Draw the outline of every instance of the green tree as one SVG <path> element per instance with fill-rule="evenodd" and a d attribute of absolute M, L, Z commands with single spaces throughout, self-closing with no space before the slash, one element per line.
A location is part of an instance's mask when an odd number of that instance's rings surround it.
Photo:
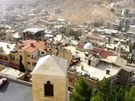
<path fill-rule="evenodd" d="M 92 93 L 92 90 L 90 86 L 85 82 L 83 78 L 80 78 L 78 82 L 76 84 L 71 95 L 71 101 L 89 101 Z"/>
<path fill-rule="evenodd" d="M 106 96 L 110 96 L 109 95 L 108 91 L 110 90 L 110 83 L 105 77 L 103 80 L 99 82 L 98 87 L 98 92 L 99 92 L 103 93 L 103 97 L 105 100 Z"/>
<path fill-rule="evenodd" d="M 129 92 L 126 92 L 125 97 L 125 101 L 135 101 L 135 86 L 133 86 L 130 90 Z"/>
<path fill-rule="evenodd" d="M 26 71 L 24 66 L 22 62 L 23 59 L 21 55 L 20 57 L 19 66 L 19 71 L 21 72 L 25 72 Z"/>
<path fill-rule="evenodd" d="M 92 97 L 90 101 L 104 101 L 102 94 L 103 93 L 100 93 L 96 94 L 96 95 Z"/>
<path fill-rule="evenodd" d="M 124 101 L 125 91 L 124 87 L 119 85 L 110 85 L 110 89 L 108 93 L 109 93 L 108 100 L 111 101 Z"/>
<path fill-rule="evenodd" d="M 105 78 L 103 80 L 99 82 L 97 92 L 98 94 L 100 92 L 102 94 L 104 101 L 124 101 L 125 91 L 126 90 L 123 86 L 119 85 L 114 85 L 110 83 L 110 81 Z"/>
<path fill-rule="evenodd" d="M 129 101 L 129 92 L 126 92 L 125 95 L 125 101 Z"/>

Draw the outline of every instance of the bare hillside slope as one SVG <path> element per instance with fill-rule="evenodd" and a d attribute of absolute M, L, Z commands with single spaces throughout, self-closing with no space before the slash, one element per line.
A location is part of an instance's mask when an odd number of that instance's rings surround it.
<path fill-rule="evenodd" d="M 42 1 L 42 7 L 40 4 L 40 8 L 43 7 L 47 7 L 52 13 L 54 9 L 54 8 L 58 8 L 62 11 L 59 16 L 67 19 L 73 22 L 78 24 L 82 23 L 87 20 L 91 19 L 98 20 L 100 19 L 105 20 L 113 20 L 117 17 L 115 15 L 108 10 L 107 10 L 106 6 L 107 2 L 107 0 L 44 0 L 44 4 Z"/>
<path fill-rule="evenodd" d="M 34 7 L 33 5 L 34 8 L 42 9 L 46 9 L 52 13 L 54 12 L 54 9 L 58 9 L 58 7 L 61 11 L 61 13 L 56 16 L 59 16 L 65 18 L 75 23 L 80 24 L 90 19 L 99 20 L 97 19 L 107 20 L 105 19 L 109 20 L 113 20 L 117 17 L 115 15 L 108 10 L 106 9 L 107 1 L 109 0 L 0 0 L 0 3 L 15 4 L 29 4 L 29 6 L 32 6 L 33 3 Z"/>

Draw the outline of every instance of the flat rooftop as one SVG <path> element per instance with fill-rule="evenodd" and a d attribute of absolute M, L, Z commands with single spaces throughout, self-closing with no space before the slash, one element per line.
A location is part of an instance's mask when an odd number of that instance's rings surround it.
<path fill-rule="evenodd" d="M 106 43 L 106 48 L 112 49 L 113 50 L 115 48 L 116 44 L 109 44 L 111 45 L 107 44 Z M 129 50 L 129 46 L 123 45 L 121 45 L 121 48 L 125 50 L 127 52 L 131 51 Z"/>
<path fill-rule="evenodd" d="M 80 73 L 86 72 L 90 74 L 90 77 L 95 77 L 99 79 L 99 81 L 103 79 L 104 77 L 108 78 L 115 75 L 119 72 L 120 68 L 113 66 L 110 65 L 106 63 L 101 62 L 95 67 L 87 65 L 87 63 L 80 63 L 84 66 L 83 69 L 85 70 L 81 70 L 81 66 L 76 66 L 77 72 Z M 110 70 L 110 74 L 108 74 L 110 75 L 106 74 L 106 70 Z"/>
<path fill-rule="evenodd" d="M 25 75 L 23 74 L 25 73 L 23 73 L 19 71 L 9 67 L 5 67 L 4 69 L 0 71 L 0 75 L 3 75 L 4 77 L 4 75 L 9 77 L 10 78 L 19 78 Z"/>
<path fill-rule="evenodd" d="M 25 85 L 22 84 L 17 82 L 12 81 L 8 81 L 10 82 L 4 85 L 5 86 L 0 87 L 0 101 L 32 101 L 32 87 Z"/>
<path fill-rule="evenodd" d="M 15 44 L 12 44 L 4 42 L 0 42 L 0 47 L 4 48 L 2 49 L 4 50 L 0 53 L 7 54 L 9 54 L 11 50 L 12 51 L 13 51 L 15 47 Z"/>
<path fill-rule="evenodd" d="M 76 68 L 78 73 L 81 73 L 86 72 L 90 74 L 90 77 L 95 77 L 99 79 L 99 81 L 103 79 L 104 77 L 108 78 L 115 75 L 119 72 L 120 68 L 113 66 L 112 67 L 109 63 L 105 63 L 101 61 L 96 67 L 93 67 L 88 65 L 86 59 L 85 61 L 85 56 L 84 52 L 78 51 L 76 50 L 74 46 L 70 46 L 66 47 L 66 49 L 70 50 L 74 55 L 76 51 L 77 53 L 77 54 L 80 58 L 81 56 L 81 61 L 80 65 L 72 66 Z M 110 74 L 108 75 L 106 74 L 106 70 L 110 70 Z M 81 69 L 82 65 L 84 69 L 84 71 L 82 70 Z"/>

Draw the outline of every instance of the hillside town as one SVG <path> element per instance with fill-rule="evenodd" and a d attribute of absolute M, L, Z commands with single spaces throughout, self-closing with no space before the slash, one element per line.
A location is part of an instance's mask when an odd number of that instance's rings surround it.
<path fill-rule="evenodd" d="M 128 89 L 127 91 L 129 94 L 135 84 L 135 10 L 127 7 L 135 0 L 108 0 L 108 4 L 106 7 L 107 10 L 114 14 L 118 18 L 111 20 L 96 20 L 92 18 L 86 21 L 81 24 L 77 24 L 68 19 L 67 19 L 58 14 L 63 11 L 59 8 L 54 8 L 52 13 L 46 9 L 42 8 L 38 8 L 30 6 L 23 4 L 18 4 L 11 7 L 11 5 L 2 11 L 0 11 L 0 101 L 15 101 L 135 101 L 135 93 L 132 97 L 134 97 L 132 100 L 130 94 L 126 96 L 125 91 L 121 91 L 121 95 L 122 99 L 117 99 L 116 95 L 111 95 L 114 96 L 110 100 L 103 97 L 102 100 L 101 99 L 102 94 L 98 94 L 101 93 L 100 85 L 103 81 L 105 82 L 110 81 L 111 87 L 118 85 L 124 89 Z M 90 96 L 88 93 L 88 84 L 92 90 Z M 103 96 L 107 96 L 106 92 L 111 91 L 109 87 L 109 91 L 105 91 Z M 81 89 L 76 87 L 81 85 L 85 87 Z M 82 95 L 79 92 L 83 93 L 86 89 L 85 95 Z M 107 90 L 107 86 L 105 84 L 101 86 L 104 86 Z M 114 93 L 119 91 L 119 87 Z M 101 2 L 97 0 L 96 4 Z M 88 95 L 87 99 L 84 98 Z M 128 98 L 125 100 L 125 96 Z"/>

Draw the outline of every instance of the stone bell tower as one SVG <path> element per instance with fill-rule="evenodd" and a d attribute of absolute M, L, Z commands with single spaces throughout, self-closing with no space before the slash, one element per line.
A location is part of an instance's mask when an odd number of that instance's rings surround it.
<path fill-rule="evenodd" d="M 68 64 L 67 60 L 54 56 L 51 56 L 50 55 L 40 58 L 35 68 L 32 73 L 32 81 L 33 97 L 33 101 L 67 101 L 67 64 Z"/>

